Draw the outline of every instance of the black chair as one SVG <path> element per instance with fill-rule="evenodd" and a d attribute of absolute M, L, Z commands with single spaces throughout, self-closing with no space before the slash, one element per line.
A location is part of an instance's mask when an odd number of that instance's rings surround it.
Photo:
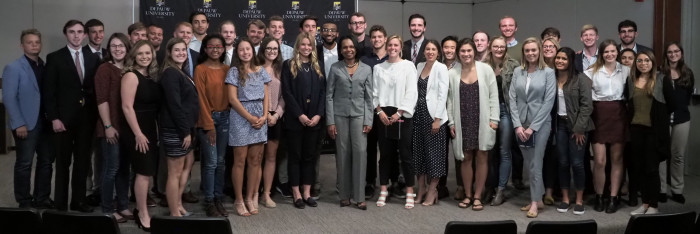
<path fill-rule="evenodd" d="M 37 234 L 41 233 L 41 218 L 37 210 L 29 208 L 12 208 L 0 207 L 0 229 L 4 234 L 5 232 L 10 233 Z"/>
<path fill-rule="evenodd" d="M 228 219 L 224 217 L 182 217 L 160 216 L 154 216 L 151 220 L 151 234 L 199 234 L 203 233 L 212 234 L 232 234 L 232 230 L 231 225 Z"/>
<path fill-rule="evenodd" d="M 700 215 L 699 213 L 697 220 L 696 219 L 695 232 L 696 234 L 700 234 Z"/>
<path fill-rule="evenodd" d="M 533 221 L 529 223 L 525 234 L 557 234 L 561 233 L 572 234 L 597 234 L 597 223 L 593 220 L 582 220 L 578 221 Z"/>
<path fill-rule="evenodd" d="M 517 234 L 517 226 L 514 220 L 504 220 L 502 221 L 487 221 L 483 222 L 463 221 L 451 221 L 447 223 L 445 230 L 445 234 L 460 234 L 464 233 L 477 234 L 483 233 L 484 234 Z"/>
<path fill-rule="evenodd" d="M 120 234 L 120 230 L 116 221 L 113 216 L 105 214 L 79 213 L 51 210 L 47 210 L 42 213 L 43 226 L 46 233 L 59 234 L 91 234 L 95 233 L 106 234 Z"/>
<path fill-rule="evenodd" d="M 683 213 L 663 214 L 635 215 L 631 217 L 626 228 L 625 234 L 652 233 L 664 233 L 685 234 L 689 234 L 693 233 L 694 225 L 694 221 L 697 214 L 693 211 Z"/>

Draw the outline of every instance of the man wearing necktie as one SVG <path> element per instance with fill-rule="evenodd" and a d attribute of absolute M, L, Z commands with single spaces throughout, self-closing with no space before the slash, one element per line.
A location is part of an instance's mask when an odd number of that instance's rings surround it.
<path fill-rule="evenodd" d="M 100 20 L 96 19 L 90 19 L 85 23 L 85 27 L 87 30 L 89 40 L 87 45 L 83 47 L 83 51 L 92 53 L 98 56 L 101 61 L 107 52 L 106 49 L 101 47 L 101 45 L 104 39 L 104 24 Z"/>
<path fill-rule="evenodd" d="M 80 48 L 85 35 L 85 28 L 82 22 L 77 20 L 70 20 L 64 25 L 63 32 L 68 42 L 67 46 L 47 55 L 46 72 L 41 83 L 43 93 L 42 102 L 46 117 L 51 123 L 50 127 L 53 131 L 55 139 L 56 165 L 55 193 L 54 197 L 56 208 L 64 211 L 68 209 L 68 189 L 70 183 L 72 197 L 70 206 L 71 210 L 83 212 L 92 212 L 93 208 L 85 204 L 87 171 L 89 166 L 97 112 L 94 91 L 94 76 L 99 64 L 99 57 Z"/>
<path fill-rule="evenodd" d="M 402 54 L 402 58 L 411 61 L 416 65 L 421 62 L 425 62 L 426 61 L 424 53 L 425 47 L 425 39 L 424 35 L 426 28 L 427 23 L 424 16 L 418 14 L 414 14 L 409 17 L 408 23 L 411 35 L 411 39 L 404 41 L 404 44 Z"/>

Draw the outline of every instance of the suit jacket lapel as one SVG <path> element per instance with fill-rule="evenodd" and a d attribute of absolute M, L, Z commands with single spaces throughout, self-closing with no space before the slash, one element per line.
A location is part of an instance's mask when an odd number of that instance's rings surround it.
<path fill-rule="evenodd" d="M 34 74 L 34 72 L 31 66 L 25 57 L 24 56 L 20 59 L 22 59 L 22 67 L 30 80 L 30 81 L 33 85 L 34 88 L 38 91 L 39 91 L 39 89 L 36 74 Z"/>
<path fill-rule="evenodd" d="M 62 50 L 64 54 L 65 60 L 67 62 L 66 66 L 70 69 L 72 74 L 73 74 L 73 77 L 77 79 L 78 83 L 81 83 L 79 75 L 77 71 L 78 68 L 75 65 L 75 61 L 72 55 L 70 50 L 66 47 L 65 46 Z M 82 54 L 82 50 L 81 48 L 81 52 Z"/>

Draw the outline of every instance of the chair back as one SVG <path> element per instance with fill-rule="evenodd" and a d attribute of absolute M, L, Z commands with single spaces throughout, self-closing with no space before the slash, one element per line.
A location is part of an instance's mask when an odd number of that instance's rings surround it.
<path fill-rule="evenodd" d="M 29 208 L 12 208 L 0 207 L 0 229 L 5 230 L 12 230 L 11 233 L 37 234 L 41 233 L 41 217 L 37 211 L 37 210 Z"/>
<path fill-rule="evenodd" d="M 80 213 L 76 213 L 52 210 L 47 210 L 42 213 L 43 226 L 46 233 L 59 234 L 90 234 L 94 233 L 107 234 L 119 234 L 121 233 L 117 223 L 113 216 L 106 214 Z"/>
<path fill-rule="evenodd" d="M 533 221 L 529 223 L 525 234 L 558 234 L 562 233 L 571 234 L 597 234 L 597 223 L 593 220 L 581 220 L 577 221 Z"/>
<path fill-rule="evenodd" d="M 694 221 L 696 217 L 696 213 L 693 210 L 688 212 L 680 213 L 662 214 L 634 215 L 630 218 L 624 234 L 651 233 L 663 233 L 686 234 L 692 234 L 695 226 Z"/>
<path fill-rule="evenodd" d="M 504 220 L 502 221 L 487 221 L 483 222 L 467 221 L 451 221 L 447 223 L 445 230 L 445 234 L 460 234 L 464 233 L 477 234 L 517 234 L 517 226 L 514 220 Z"/>
<path fill-rule="evenodd" d="M 228 219 L 224 217 L 182 217 L 160 216 L 154 216 L 151 220 L 151 234 L 199 234 L 203 233 L 210 234 L 232 234 L 232 230 L 231 225 Z"/>

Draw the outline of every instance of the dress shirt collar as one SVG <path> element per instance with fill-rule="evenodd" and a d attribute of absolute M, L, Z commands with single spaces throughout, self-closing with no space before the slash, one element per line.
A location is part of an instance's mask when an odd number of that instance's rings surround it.
<path fill-rule="evenodd" d="M 507 43 L 507 47 L 512 47 L 517 45 L 518 43 L 517 39 L 513 38 L 513 40 Z"/>

